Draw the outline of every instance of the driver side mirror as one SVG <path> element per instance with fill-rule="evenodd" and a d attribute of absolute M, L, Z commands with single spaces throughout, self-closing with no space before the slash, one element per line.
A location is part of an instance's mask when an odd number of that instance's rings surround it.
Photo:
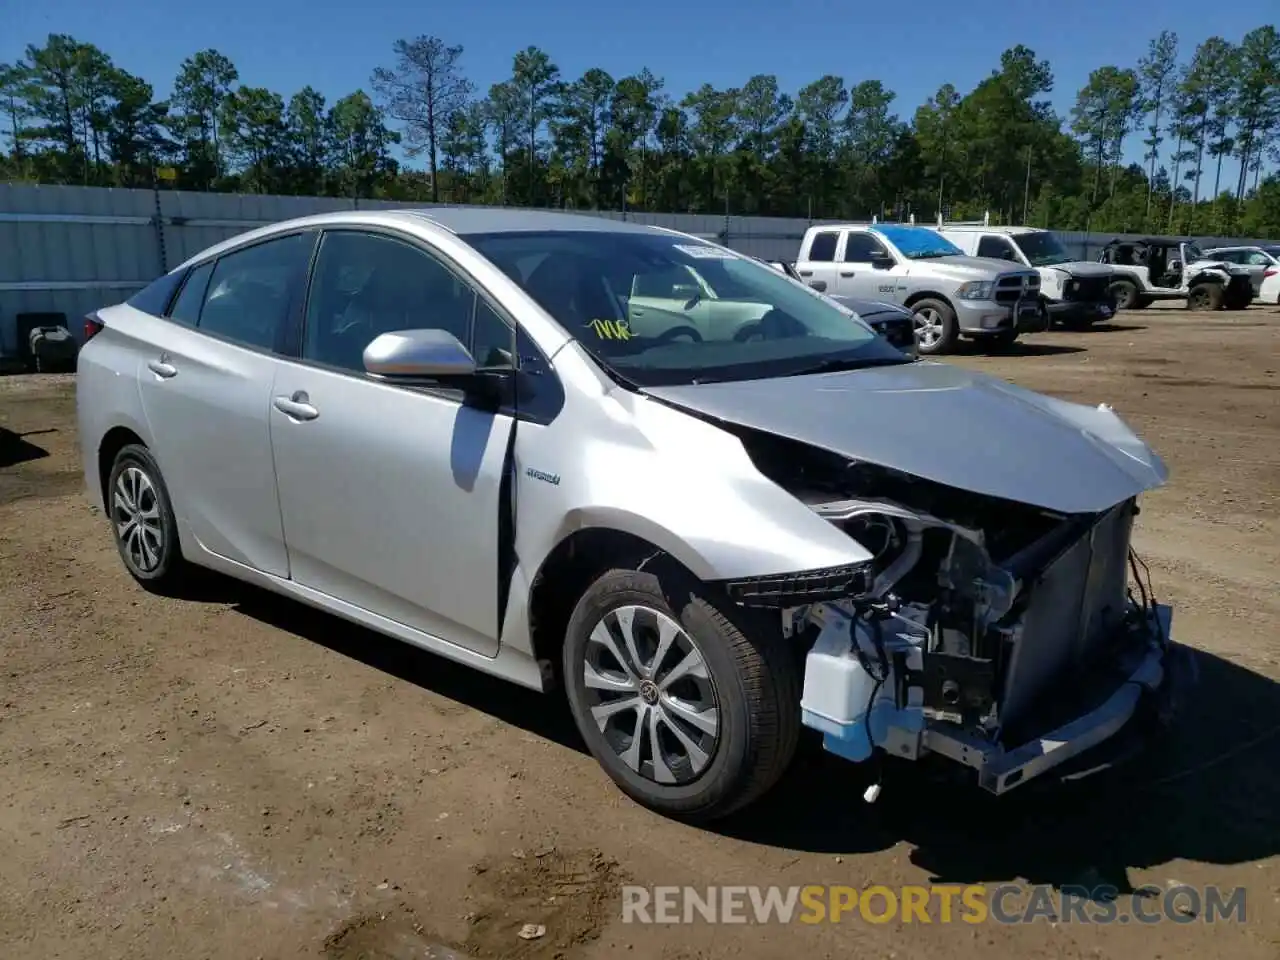
<path fill-rule="evenodd" d="M 895 265 L 895 260 L 885 251 L 881 250 L 873 253 L 870 261 L 873 269 L 882 270 L 892 269 Z"/>
<path fill-rule="evenodd" d="M 687 301 L 700 296 L 702 290 L 695 284 L 675 284 L 672 289 L 672 298 L 683 301 Z"/>
<path fill-rule="evenodd" d="M 370 374 L 381 379 L 432 379 L 466 377 L 476 373 L 477 367 L 474 359 L 467 349 L 454 335 L 443 329 L 412 329 L 382 333 L 368 344 L 363 353 L 364 368 Z"/>

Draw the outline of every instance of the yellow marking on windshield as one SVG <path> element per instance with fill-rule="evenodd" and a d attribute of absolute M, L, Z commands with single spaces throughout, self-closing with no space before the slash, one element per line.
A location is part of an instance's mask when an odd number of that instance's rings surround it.
<path fill-rule="evenodd" d="M 599 339 L 627 340 L 631 338 L 631 331 L 622 321 L 605 319 L 594 319 L 588 324 Z"/>

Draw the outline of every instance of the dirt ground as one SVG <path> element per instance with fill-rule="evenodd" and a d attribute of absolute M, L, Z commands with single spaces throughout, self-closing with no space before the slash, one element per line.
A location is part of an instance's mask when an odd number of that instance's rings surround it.
<path fill-rule="evenodd" d="M 626 801 L 585 753 L 560 702 L 520 690 L 259 591 L 220 581 L 201 599 L 165 600 L 146 595 L 127 578 L 103 523 L 80 494 L 71 377 L 0 377 L 0 585 L 0 958 L 181 958 L 495 958 L 946 957 L 1267 958 L 1280 956 L 1280 415 L 1280 308 L 1258 307 L 1235 314 L 1148 309 L 1091 332 L 1035 335 L 1008 357 L 960 356 L 956 361 L 1074 401 L 1111 403 L 1169 462 L 1172 482 L 1146 498 L 1136 537 L 1161 601 L 1173 604 L 1175 636 L 1198 650 L 1199 686 L 1170 737 L 1122 774 L 1064 794 L 1014 793 L 999 802 L 892 770 L 877 805 L 863 804 L 864 774 L 807 743 L 784 783 L 757 806 L 711 831 L 670 823 Z M 646 926 L 621 922 L 620 883 L 700 885 L 1006 883 L 1247 887 L 1245 923 L 1082 924 L 1041 920 L 1031 925 L 883 923 Z M 546 929 L 528 941 L 517 933 L 528 922 Z"/>

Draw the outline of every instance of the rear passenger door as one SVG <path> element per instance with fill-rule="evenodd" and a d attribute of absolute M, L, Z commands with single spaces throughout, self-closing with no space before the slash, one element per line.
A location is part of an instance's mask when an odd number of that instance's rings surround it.
<path fill-rule="evenodd" d="M 291 311 L 298 310 L 314 234 L 298 233 L 240 248 L 191 269 L 169 311 L 170 321 L 152 341 L 139 372 L 140 394 L 153 441 L 153 451 L 165 477 L 185 537 L 192 537 L 210 552 L 276 576 L 289 576 L 272 460 L 268 414 L 277 351 Z"/>
<path fill-rule="evenodd" d="M 836 259 L 841 233 L 839 230 L 818 231 L 813 235 L 804 259 L 796 264 L 797 271 L 807 284 L 822 292 L 835 293 L 837 276 Z"/>

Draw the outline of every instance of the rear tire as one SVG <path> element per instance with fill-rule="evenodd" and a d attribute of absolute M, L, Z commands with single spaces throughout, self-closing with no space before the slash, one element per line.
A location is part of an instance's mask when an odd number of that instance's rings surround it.
<path fill-rule="evenodd" d="M 914 316 L 917 350 L 922 355 L 930 356 L 951 353 L 959 337 L 958 324 L 954 309 L 947 302 L 939 299 L 927 298 L 918 301 L 910 306 Z"/>
<path fill-rule="evenodd" d="M 112 525 L 113 538 L 127 571 L 146 590 L 160 594 L 170 594 L 189 579 L 189 568 L 181 553 L 177 525 L 170 498 L 158 465 L 146 446 L 131 444 L 121 448 L 114 461 L 105 492 L 105 508 Z"/>
<path fill-rule="evenodd" d="M 1206 311 L 1214 311 L 1222 308 L 1224 297 L 1224 292 L 1221 284 L 1215 283 L 1201 282 L 1192 286 L 1189 291 L 1187 303 L 1188 309 Z"/>
<path fill-rule="evenodd" d="M 622 791 L 642 805 L 669 816 L 692 822 L 722 818 L 754 801 L 778 780 L 794 756 L 800 725 L 800 671 L 778 625 L 720 601 L 689 575 L 617 569 L 606 571 L 582 594 L 570 619 L 562 655 L 565 685 L 571 712 L 589 750 Z"/>

